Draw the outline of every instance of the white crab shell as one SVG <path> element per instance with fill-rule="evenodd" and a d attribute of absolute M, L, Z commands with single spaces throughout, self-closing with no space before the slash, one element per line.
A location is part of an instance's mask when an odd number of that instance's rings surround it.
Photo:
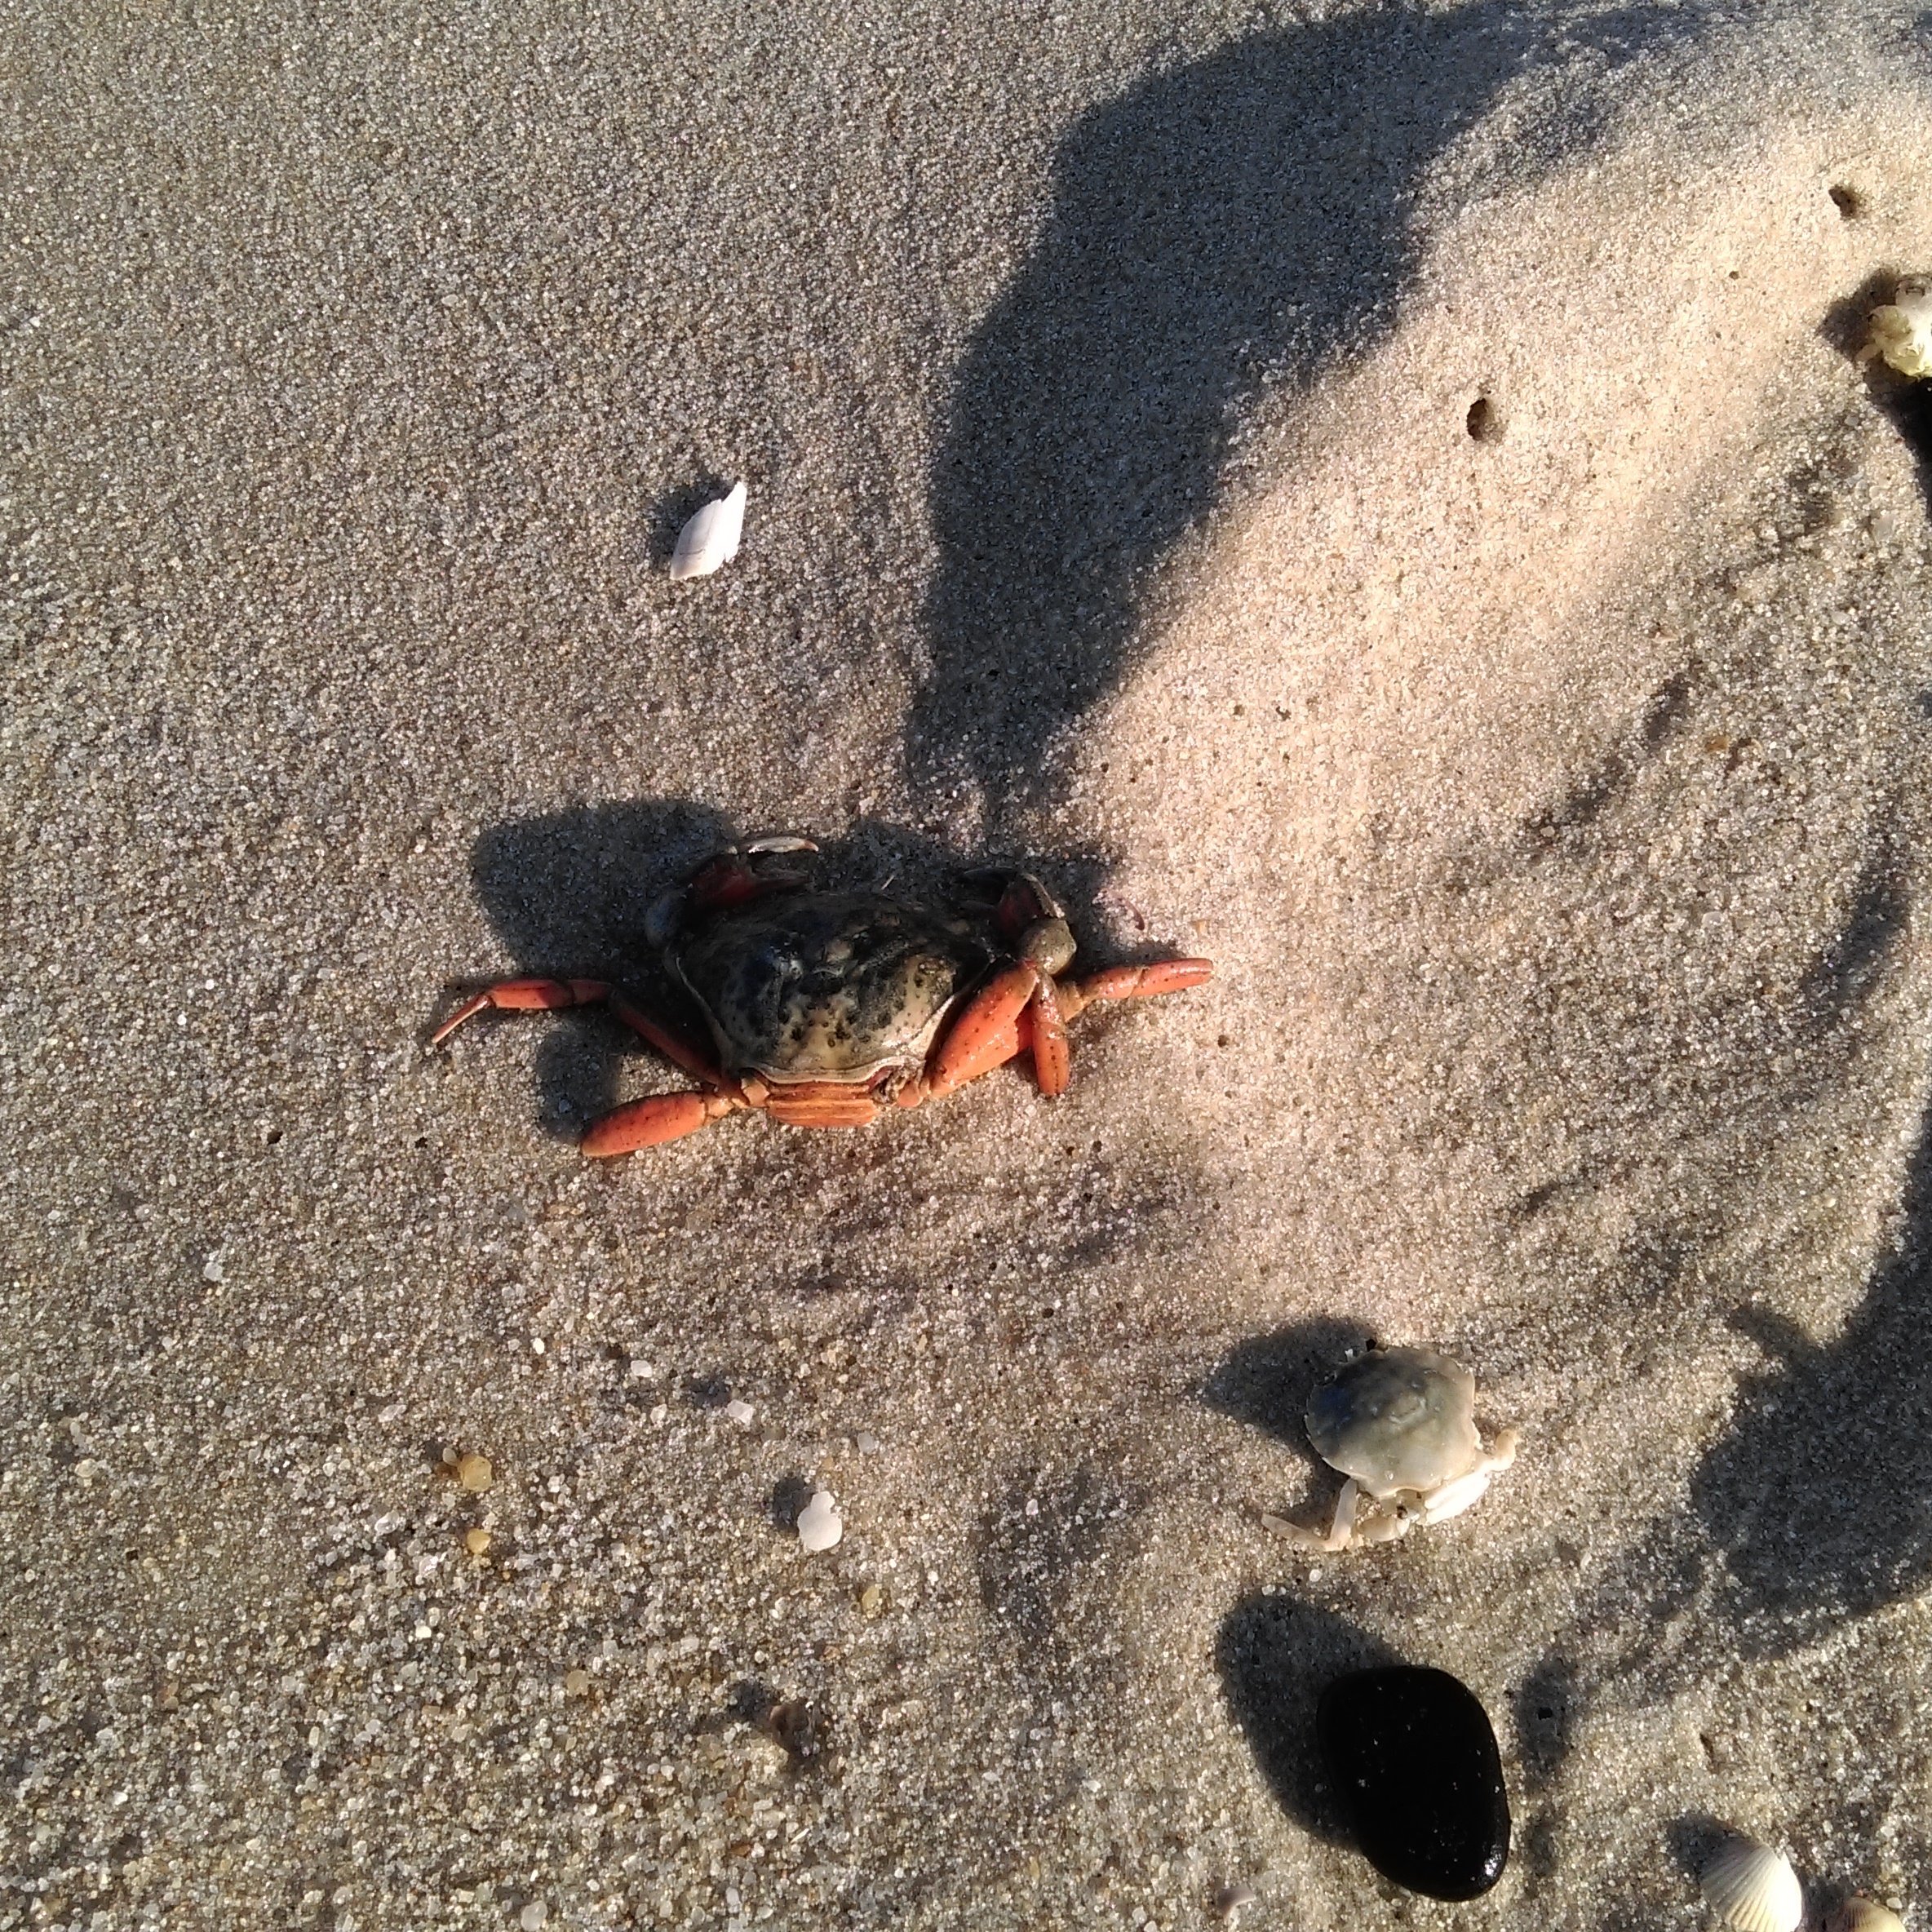
<path fill-rule="evenodd" d="M 1788 1860 L 1773 1850 L 1741 1836 L 1727 1839 L 1712 1855 L 1701 1873 L 1701 1888 L 1708 1903 L 1735 1932 L 1795 1932 L 1803 1916 L 1803 1898 L 1798 1880 Z"/>
<path fill-rule="evenodd" d="M 1404 1491 L 1431 1492 L 1471 1474 L 1483 1462 L 1483 1451 L 1474 1420 L 1474 1380 L 1469 1370 L 1450 1358 L 1423 1349 L 1395 1348 L 1371 1351 L 1347 1365 L 1314 1393 L 1304 1419 L 1307 1433 L 1318 1455 L 1376 1499 L 1386 1499 Z"/>

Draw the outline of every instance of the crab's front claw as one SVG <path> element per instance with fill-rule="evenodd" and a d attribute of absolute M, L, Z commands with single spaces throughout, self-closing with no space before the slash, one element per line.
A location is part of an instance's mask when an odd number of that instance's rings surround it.
<path fill-rule="evenodd" d="M 1035 967 L 1021 963 L 998 974 L 977 995 L 953 1025 L 935 1056 L 926 1083 L 928 1097 L 939 1098 L 1010 1059 L 1017 1048 L 1018 1021 L 1032 1001 L 1041 978 Z"/>
<path fill-rule="evenodd" d="M 690 1134 L 732 1112 L 742 1103 L 721 1095 L 684 1092 L 650 1097 L 617 1108 L 594 1122 L 580 1144 L 583 1154 L 593 1158 L 612 1158 Z"/>
<path fill-rule="evenodd" d="M 610 990 L 605 982 L 585 980 L 565 981 L 546 978 L 530 978 L 499 983 L 473 995 L 431 1035 L 430 1045 L 437 1047 L 469 1019 L 485 1010 L 552 1010 L 601 1003 L 608 998 Z"/>

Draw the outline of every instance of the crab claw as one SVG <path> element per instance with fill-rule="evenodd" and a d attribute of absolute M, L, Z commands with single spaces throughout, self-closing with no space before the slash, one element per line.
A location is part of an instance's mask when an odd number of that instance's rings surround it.
<path fill-rule="evenodd" d="M 942 1097 L 1013 1057 L 1017 1022 L 1032 1001 L 1041 977 L 1034 966 L 1022 963 L 1001 972 L 978 993 L 953 1026 L 941 1046 L 928 1075 L 927 1089 L 929 1097 Z"/>
<path fill-rule="evenodd" d="M 690 1134 L 733 1111 L 740 1103 L 720 1095 L 683 1092 L 650 1097 L 615 1109 L 594 1122 L 580 1144 L 583 1153 L 594 1158 L 611 1158 Z"/>
<path fill-rule="evenodd" d="M 790 835 L 764 838 L 716 854 L 691 875 L 682 892 L 700 911 L 714 911 L 743 903 L 771 893 L 797 888 L 808 884 L 812 877 L 812 859 L 819 849 L 809 840 Z"/>

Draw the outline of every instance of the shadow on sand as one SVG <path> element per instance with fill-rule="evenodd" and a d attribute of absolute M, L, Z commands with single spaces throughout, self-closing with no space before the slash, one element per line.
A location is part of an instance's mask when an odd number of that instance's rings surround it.
<path fill-rule="evenodd" d="M 1735 1424 L 1708 1457 L 1692 1485 L 1692 1507 L 1723 1568 L 1715 1602 L 1745 1655 L 1780 1655 L 1932 1584 L 1932 1358 L 1925 1344 L 1932 1314 L 1932 1111 L 1927 1112 L 1908 1172 L 1897 1246 L 1874 1272 L 1863 1303 L 1834 1345 L 1821 1349 L 1752 1310 L 1732 1318 L 1772 1354 L 1776 1366 L 1743 1385 Z"/>
<path fill-rule="evenodd" d="M 1212 506 L 1234 454 L 1245 407 L 1267 389 L 1305 388 L 1334 359 L 1359 357 L 1389 332 L 1419 259 L 1416 200 L 1428 171 L 1523 75 L 1537 73 L 1533 122 L 1514 133 L 1510 166 L 1533 173 L 1589 138 L 1596 122 L 1568 75 L 1589 78 L 1590 100 L 1605 100 L 1604 71 L 1701 29 L 1709 11 L 1636 8 L 1551 21 L 1492 0 L 1442 13 L 1389 8 L 1250 39 L 1150 80 L 1080 117 L 1058 151 L 1048 216 L 1029 261 L 983 324 L 961 368 L 930 484 L 940 564 L 928 612 L 933 664 L 908 729 L 912 782 L 937 805 L 977 790 L 996 827 L 1003 810 L 1052 795 L 1055 742 L 1128 671 L 1135 606 L 1146 575 Z"/>

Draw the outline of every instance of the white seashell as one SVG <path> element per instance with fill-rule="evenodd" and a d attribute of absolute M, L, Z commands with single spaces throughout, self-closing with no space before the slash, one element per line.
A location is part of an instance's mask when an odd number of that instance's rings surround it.
<path fill-rule="evenodd" d="M 834 1548 L 842 1539 L 843 1526 L 840 1512 L 829 1491 L 817 1490 L 798 1518 L 797 1527 L 801 1544 L 807 1553 L 818 1553 Z"/>
<path fill-rule="evenodd" d="M 1877 355 L 1894 370 L 1910 377 L 1932 378 L 1932 288 L 1921 282 L 1905 281 L 1899 284 L 1892 303 L 1875 308 L 1869 319 L 1870 332 L 1866 355 Z"/>
<path fill-rule="evenodd" d="M 706 504 L 685 523 L 678 536 L 670 566 L 670 576 L 676 581 L 711 574 L 735 556 L 739 548 L 747 496 L 747 484 L 741 479 L 724 497 Z"/>
<path fill-rule="evenodd" d="M 1825 1920 L 1824 1932 L 1905 1932 L 1902 1918 L 1884 1905 L 1867 1898 L 1854 1895 L 1841 1902 Z"/>
<path fill-rule="evenodd" d="M 1782 1854 L 1743 1837 L 1727 1839 L 1710 1858 L 1701 1875 L 1701 1887 L 1708 1903 L 1735 1932 L 1795 1932 L 1803 1916 L 1802 1894 L 1792 1866 Z"/>

